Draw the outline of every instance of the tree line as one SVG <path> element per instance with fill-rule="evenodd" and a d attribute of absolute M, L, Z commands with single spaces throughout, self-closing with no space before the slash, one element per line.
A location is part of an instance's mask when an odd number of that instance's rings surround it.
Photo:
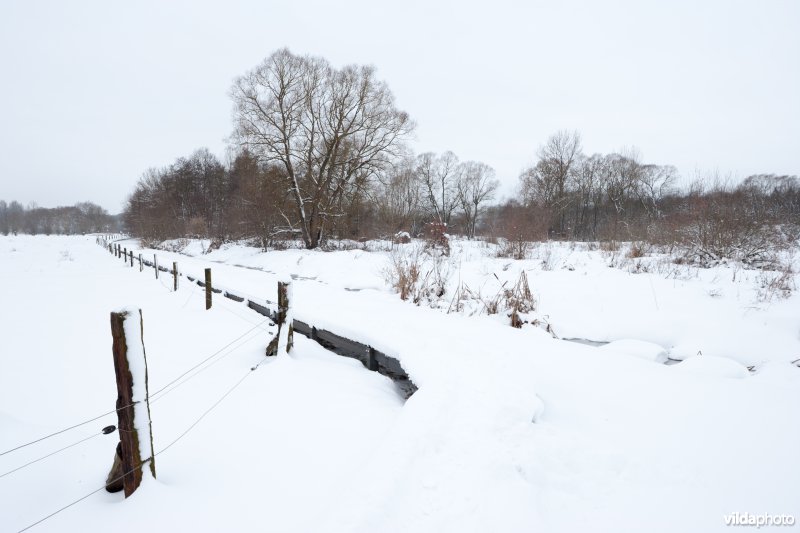
<path fill-rule="evenodd" d="M 118 217 L 112 216 L 103 208 L 90 202 L 84 202 L 69 206 L 50 208 L 39 207 L 35 203 L 25 207 L 17 201 L 6 202 L 0 199 L 0 234 L 5 235 L 23 233 L 27 234 L 62 235 L 120 231 L 120 225 Z"/>
<path fill-rule="evenodd" d="M 256 239 L 264 248 L 289 240 L 301 240 L 307 248 L 316 248 L 329 239 L 391 237 L 402 230 L 420 236 L 429 222 L 445 223 L 449 233 L 510 239 L 643 240 L 654 242 L 683 242 L 699 232 L 697 221 L 715 212 L 727 221 L 750 217 L 758 228 L 799 219 L 800 187 L 795 176 L 754 175 L 735 187 L 719 184 L 677 189 L 678 172 L 673 166 L 645 163 L 634 148 L 617 153 L 585 155 L 579 132 L 558 131 L 540 147 L 535 164 L 521 171 L 517 197 L 501 204 L 494 203 L 499 183 L 492 168 L 479 161 L 461 161 L 453 152 L 412 154 L 407 143 L 415 125 L 407 113 L 397 108 L 391 90 L 375 76 L 373 67 L 350 65 L 337 69 L 320 57 L 296 55 L 283 48 L 234 81 L 230 93 L 234 110 L 230 152 L 225 163 L 204 148 L 163 168 L 147 170 L 137 184 L 126 205 L 123 218 L 130 233 L 152 240 L 191 236 L 219 239 Z"/>

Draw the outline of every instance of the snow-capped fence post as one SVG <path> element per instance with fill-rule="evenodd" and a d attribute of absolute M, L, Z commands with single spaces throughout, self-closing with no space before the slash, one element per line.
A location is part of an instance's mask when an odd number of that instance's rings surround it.
<path fill-rule="evenodd" d="M 212 296 L 211 273 L 211 268 L 205 268 L 205 306 L 206 310 L 210 309 L 212 305 Z"/>
<path fill-rule="evenodd" d="M 154 264 L 155 278 L 158 279 L 159 277 L 159 271 L 158 267 L 157 254 L 154 254 Z"/>
<path fill-rule="evenodd" d="M 177 262 L 173 262 L 173 270 L 172 268 L 174 291 L 178 291 L 178 273 Z"/>
<path fill-rule="evenodd" d="M 292 285 L 290 281 L 278 281 L 278 309 L 276 318 L 276 322 L 278 329 L 278 333 L 268 346 L 266 353 L 267 356 L 286 354 L 293 348 L 293 314 L 291 306 L 292 294 Z"/>
<path fill-rule="evenodd" d="M 117 492 L 123 490 L 127 499 L 140 485 L 147 469 L 154 479 L 156 475 L 150 414 L 146 356 L 143 341 L 143 322 L 141 310 L 137 308 L 129 308 L 111 312 L 112 349 L 118 395 L 116 403 L 120 441 L 118 445 L 113 466 L 107 480 L 106 489 L 110 492 Z"/>

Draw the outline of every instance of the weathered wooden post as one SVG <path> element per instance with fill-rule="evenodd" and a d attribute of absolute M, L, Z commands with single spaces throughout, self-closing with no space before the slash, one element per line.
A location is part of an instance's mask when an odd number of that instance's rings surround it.
<path fill-rule="evenodd" d="M 132 249 L 130 252 L 130 267 L 132 268 L 134 265 L 134 255 Z"/>
<path fill-rule="evenodd" d="M 159 277 L 159 272 L 158 265 L 157 256 L 158 255 L 154 254 L 154 262 L 155 278 L 158 279 Z"/>
<path fill-rule="evenodd" d="M 210 309 L 212 305 L 212 296 L 211 273 L 211 269 L 206 267 L 205 271 L 205 306 L 206 310 Z"/>
<path fill-rule="evenodd" d="M 292 292 L 292 286 L 291 281 L 278 282 L 278 308 L 276 322 L 278 329 L 278 334 L 270 343 L 267 348 L 266 355 L 269 356 L 286 354 L 293 349 L 293 313 L 291 308 Z"/>
<path fill-rule="evenodd" d="M 126 499 L 140 486 L 147 468 L 154 479 L 156 474 L 150 413 L 146 354 L 143 342 L 143 322 L 141 310 L 137 308 L 128 308 L 111 313 L 112 348 L 118 394 L 116 403 L 120 441 L 117 447 L 114 463 L 106 483 L 106 489 L 110 492 L 118 492 L 123 489 Z"/>
<path fill-rule="evenodd" d="M 143 263 L 142 254 L 139 254 L 138 258 L 139 260 L 139 267 L 141 273 L 143 270 Z"/>
<path fill-rule="evenodd" d="M 127 259 L 128 255 L 127 252 L 127 248 L 125 247 L 121 256 L 122 260 L 123 258 L 123 263 L 127 263 Z"/>
<path fill-rule="evenodd" d="M 178 291 L 178 275 L 177 262 L 173 262 L 173 270 L 172 270 L 174 285 L 174 291 Z"/>

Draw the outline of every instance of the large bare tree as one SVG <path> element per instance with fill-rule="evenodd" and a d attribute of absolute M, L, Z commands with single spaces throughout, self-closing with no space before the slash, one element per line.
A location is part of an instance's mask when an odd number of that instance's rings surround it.
<path fill-rule="evenodd" d="M 322 58 L 292 54 L 288 49 L 280 49 L 249 72 L 235 80 L 231 93 L 234 104 L 234 139 L 266 163 L 278 163 L 284 171 L 283 179 L 294 200 L 294 213 L 282 213 L 286 223 L 299 231 L 307 248 L 316 248 L 334 217 L 340 216 L 344 197 L 354 189 L 354 183 L 360 183 L 384 169 L 397 154 L 403 140 L 413 130 L 413 123 L 407 114 L 396 108 L 393 96 L 386 84 L 376 79 L 373 67 L 349 65 L 337 70 Z"/>

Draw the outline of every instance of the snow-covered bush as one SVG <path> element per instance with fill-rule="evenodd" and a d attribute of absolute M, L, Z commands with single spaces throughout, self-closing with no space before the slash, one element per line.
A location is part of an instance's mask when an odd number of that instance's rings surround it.
<path fill-rule="evenodd" d="M 531 244 L 530 242 L 521 238 L 513 239 L 502 238 L 500 241 L 497 251 L 497 257 L 514 259 L 519 260 L 523 260 L 527 258 Z"/>
<path fill-rule="evenodd" d="M 384 277 L 386 281 L 392 288 L 398 292 L 402 300 L 407 300 L 411 298 L 415 300 L 418 288 L 422 266 L 422 260 L 421 255 L 418 249 L 408 250 L 404 248 L 396 248 L 390 255 L 389 265 L 384 269 Z"/>
<path fill-rule="evenodd" d="M 444 297 L 453 271 L 453 260 L 438 249 L 427 247 L 408 246 L 395 248 L 391 253 L 389 264 L 384 270 L 384 278 L 388 284 L 398 292 L 402 300 L 409 300 L 418 305 L 425 303 L 433 307 L 442 306 Z"/>
<path fill-rule="evenodd" d="M 684 201 L 683 207 L 663 222 L 660 239 L 662 244 L 677 245 L 685 260 L 703 267 L 709 267 L 730 262 L 737 262 L 753 267 L 770 269 L 777 267 L 780 253 L 795 246 L 798 237 L 797 228 L 786 219 L 773 212 L 765 202 L 763 197 L 741 188 L 732 190 L 721 185 L 707 192 L 698 184 L 698 190 L 690 194 Z"/>
<path fill-rule="evenodd" d="M 759 286 L 756 294 L 758 302 L 769 302 L 775 299 L 784 299 L 790 297 L 792 293 L 796 288 L 795 275 L 789 263 L 782 268 L 775 271 L 762 271 L 758 278 Z"/>

